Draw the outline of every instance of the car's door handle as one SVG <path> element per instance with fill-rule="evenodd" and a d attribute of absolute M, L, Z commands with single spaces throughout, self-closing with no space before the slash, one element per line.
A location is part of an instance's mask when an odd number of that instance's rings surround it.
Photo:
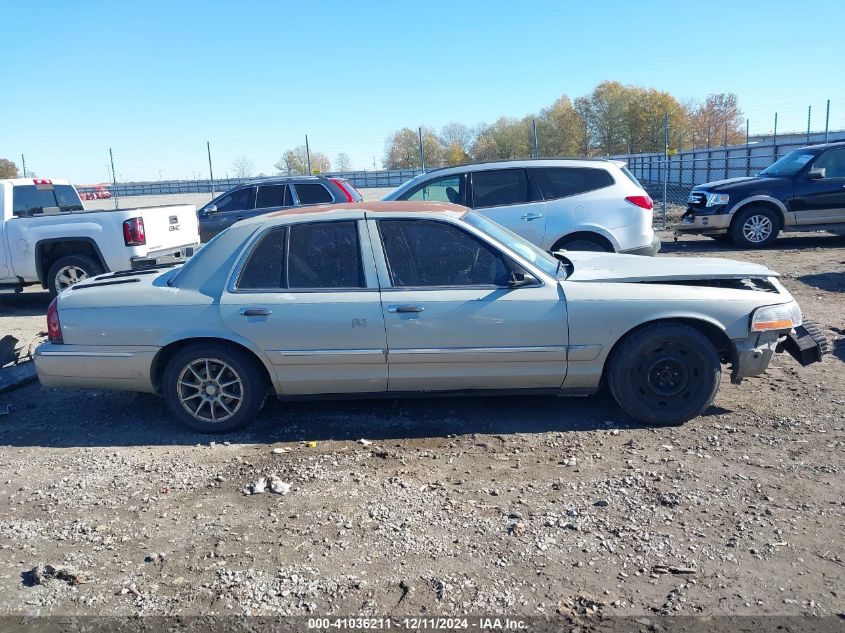
<path fill-rule="evenodd" d="M 424 311 L 424 306 L 405 305 L 393 306 L 388 306 L 388 313 L 419 313 Z"/>
<path fill-rule="evenodd" d="M 272 314 L 272 310 L 265 308 L 242 308 L 239 313 L 244 316 L 268 316 Z"/>
<path fill-rule="evenodd" d="M 536 219 L 543 217 L 542 214 L 530 213 L 528 213 L 521 216 L 521 219 L 524 220 L 528 221 Z"/>

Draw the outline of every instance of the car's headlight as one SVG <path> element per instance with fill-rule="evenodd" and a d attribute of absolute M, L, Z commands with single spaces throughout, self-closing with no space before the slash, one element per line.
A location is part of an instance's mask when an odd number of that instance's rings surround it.
<path fill-rule="evenodd" d="M 794 301 L 784 304 L 762 307 L 755 310 L 752 315 L 751 326 L 751 330 L 755 332 L 777 330 L 788 330 L 800 326 L 803 320 L 802 314 L 799 305 Z"/>
<path fill-rule="evenodd" d="M 720 205 L 726 205 L 729 200 L 729 194 L 712 193 L 707 195 L 707 200 L 706 207 L 710 207 Z"/>

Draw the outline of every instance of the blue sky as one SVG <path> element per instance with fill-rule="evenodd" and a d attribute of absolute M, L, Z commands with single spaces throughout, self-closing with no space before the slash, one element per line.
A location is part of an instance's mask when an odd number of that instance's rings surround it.
<path fill-rule="evenodd" d="M 736 92 L 755 132 L 771 130 L 774 111 L 780 112 L 779 130 L 806 127 L 807 104 L 813 104 L 813 128 L 823 127 L 825 99 L 831 99 L 831 127 L 845 129 L 845 83 L 837 66 L 845 56 L 845 40 L 833 30 L 845 22 L 845 2 L 820 0 L 807 4 L 792 1 L 592 2 L 537 1 L 317 2 L 59 2 L 7 4 L 3 10 L 5 63 L 0 71 L 7 97 L 0 154 L 19 163 L 21 153 L 40 177 L 68 177 L 79 183 L 106 180 L 109 148 L 114 148 L 116 171 L 120 180 L 206 177 L 205 141 L 211 141 L 216 177 L 232 172 L 232 161 L 243 155 L 268 174 L 281 153 L 309 138 L 312 149 L 324 152 L 333 160 L 338 152 L 347 152 L 357 170 L 380 164 L 387 133 L 404 126 L 491 122 L 501 115 L 521 116 L 546 106 L 562 94 L 578 97 L 605 79 L 666 90 L 683 100 L 703 100 L 709 92 Z"/>

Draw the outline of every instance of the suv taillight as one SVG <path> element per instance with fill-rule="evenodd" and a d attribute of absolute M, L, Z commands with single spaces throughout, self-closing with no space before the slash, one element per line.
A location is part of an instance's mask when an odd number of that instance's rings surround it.
<path fill-rule="evenodd" d="M 53 299 L 48 308 L 47 314 L 48 338 L 49 342 L 58 344 L 63 343 L 63 340 L 57 304 L 58 297 Z"/>
<path fill-rule="evenodd" d="M 126 246 L 137 246 L 146 244 L 146 239 L 143 218 L 137 217 L 124 221 L 123 226 L 124 241 Z"/>
<path fill-rule="evenodd" d="M 354 200 L 352 195 L 345 185 L 344 182 L 338 179 L 328 179 L 333 183 L 339 188 L 345 196 L 348 203 L 354 202 Z"/>
<path fill-rule="evenodd" d="M 639 207 L 646 210 L 653 210 L 653 202 L 651 198 L 647 194 L 640 196 L 629 196 L 625 198 L 626 201 Z"/>

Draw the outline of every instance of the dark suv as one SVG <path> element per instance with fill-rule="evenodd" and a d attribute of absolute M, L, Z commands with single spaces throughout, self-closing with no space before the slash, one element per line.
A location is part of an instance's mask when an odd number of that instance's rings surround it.
<path fill-rule="evenodd" d="M 219 196 L 198 210 L 201 242 L 206 242 L 231 225 L 240 220 L 285 208 L 310 205 L 355 202 L 362 202 L 362 196 L 346 179 L 317 176 L 293 176 L 268 179 L 239 185 Z"/>
<path fill-rule="evenodd" d="M 715 238 L 726 236 L 742 247 L 763 247 L 773 242 L 781 230 L 800 231 L 821 229 L 841 234 L 845 232 L 845 141 L 804 147 L 789 153 L 755 176 L 735 178 L 698 185 L 690 192 L 687 209 L 675 231 L 676 235 L 690 233 L 707 235 Z"/>

